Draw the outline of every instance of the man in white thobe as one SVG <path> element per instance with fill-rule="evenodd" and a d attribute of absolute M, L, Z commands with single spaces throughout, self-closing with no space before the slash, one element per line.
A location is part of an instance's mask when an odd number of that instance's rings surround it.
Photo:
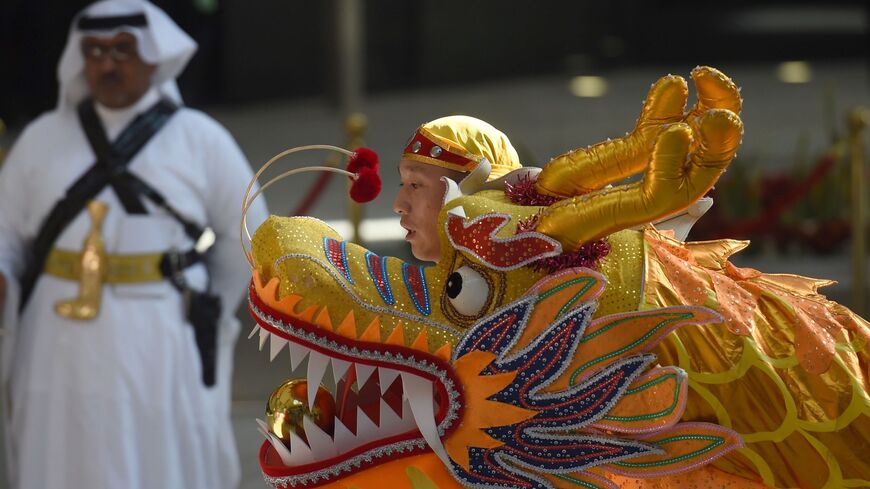
<path fill-rule="evenodd" d="M 129 161 L 127 171 L 164 196 L 167 207 L 139 195 L 131 198 L 145 209 L 131 213 L 116 188 L 107 184 L 93 197 L 109 209 L 99 229 L 108 265 L 99 293 L 98 309 L 93 319 L 69 318 L 56 305 L 82 294 L 80 277 L 70 276 L 86 240 L 93 244 L 94 222 L 87 209 L 79 212 L 54 240 L 52 253 L 25 306 L 20 308 L 21 280 L 34 239 L 58 200 L 98 160 L 76 112 L 89 98 L 110 144 L 137 118 L 162 100 L 181 104 L 175 81 L 197 46 L 165 13 L 147 2 L 130 0 L 107 0 L 90 5 L 75 18 L 58 70 L 61 89 L 57 108 L 34 121 L 23 132 L 0 169 L 0 310 L 2 375 L 7 441 L 7 469 L 12 488 L 133 489 L 187 489 L 235 487 L 239 479 L 239 467 L 229 414 L 232 351 L 239 327 L 234 315 L 250 272 L 238 245 L 242 193 L 252 174 L 245 158 L 228 132 L 205 114 L 181 106 Z M 211 227 L 217 237 L 205 259 L 180 271 L 184 288 L 213 291 L 224 304 L 218 326 L 216 383 L 204 385 L 204 369 L 182 289 L 150 271 L 130 270 L 131 259 L 191 250 L 195 241 L 172 212 L 201 228 Z M 247 220 L 255 226 L 266 217 L 265 205 L 254 204 Z"/>

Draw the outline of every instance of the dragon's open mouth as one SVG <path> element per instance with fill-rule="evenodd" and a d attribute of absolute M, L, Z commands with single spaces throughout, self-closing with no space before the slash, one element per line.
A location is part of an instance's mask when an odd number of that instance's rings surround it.
<path fill-rule="evenodd" d="M 264 432 L 268 439 L 260 448 L 260 462 L 267 481 L 276 487 L 304 485 L 315 486 L 396 458 L 431 450 L 440 455 L 445 454 L 440 440 L 455 426 L 461 405 L 457 382 L 448 363 L 434 355 L 405 346 L 348 338 L 327 327 L 317 325 L 313 319 L 287 315 L 268 306 L 258 295 L 253 283 L 249 295 L 249 309 L 257 324 L 249 337 L 258 334 L 261 350 L 267 342 L 272 360 L 286 349 L 293 369 L 307 359 L 308 399 L 314 400 L 318 387 L 329 371 L 336 387 L 331 393 L 335 406 L 334 427 L 330 434 L 306 415 L 300 436 L 291 431 L 289 444 L 282 443 L 273 433 Z M 354 321 L 352 312 L 341 322 Z M 328 420 L 321 420 L 321 426 L 334 425 Z M 265 422 L 260 429 L 267 430 Z"/>

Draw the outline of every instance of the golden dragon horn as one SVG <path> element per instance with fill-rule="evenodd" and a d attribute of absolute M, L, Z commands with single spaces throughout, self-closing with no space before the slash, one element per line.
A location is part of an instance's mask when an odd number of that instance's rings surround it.
<path fill-rule="evenodd" d="M 624 137 L 599 143 L 590 147 L 578 149 L 559 156 L 550 161 L 538 177 L 536 186 L 539 193 L 560 197 L 570 197 L 594 191 L 644 170 L 648 164 L 649 156 L 657 137 L 667 125 L 678 122 L 687 122 L 694 127 L 695 118 L 712 108 L 727 109 L 739 115 L 742 103 L 737 86 L 723 73 L 711 67 L 696 67 L 691 75 L 698 94 L 698 101 L 689 111 L 685 112 L 688 90 L 686 82 L 682 77 L 670 75 L 660 78 L 651 88 L 645 100 L 634 130 Z"/>
<path fill-rule="evenodd" d="M 719 178 L 735 155 L 742 138 L 742 122 L 734 112 L 726 109 L 708 109 L 696 122 L 694 131 L 687 123 L 677 123 L 666 128 L 655 142 L 650 162 L 641 181 L 562 200 L 544 209 L 536 230 L 561 241 L 564 251 L 576 251 L 582 244 L 630 227 L 647 223 L 686 208 L 708 191 Z"/>

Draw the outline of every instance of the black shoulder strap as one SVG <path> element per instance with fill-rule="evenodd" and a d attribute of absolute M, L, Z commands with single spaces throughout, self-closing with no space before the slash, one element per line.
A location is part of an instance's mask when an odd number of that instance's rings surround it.
<path fill-rule="evenodd" d="M 105 131 L 92 103 L 80 104 L 78 112 L 80 122 L 90 145 L 97 158 L 97 163 L 103 165 L 109 176 L 109 182 L 127 213 L 132 214 L 147 214 L 146 209 L 127 181 L 121 177 L 125 172 L 130 161 L 176 110 L 176 105 L 163 98 L 147 111 L 136 117 L 119 135 L 113 145 L 109 143 Z"/>
<path fill-rule="evenodd" d="M 169 203 L 160 192 L 132 172 L 126 172 L 121 178 L 131 193 L 144 196 L 150 200 L 157 206 L 161 208 L 177 221 L 183 228 L 186 235 L 196 243 L 205 231 L 205 229 L 182 215 L 173 207 Z"/>
<path fill-rule="evenodd" d="M 63 198 L 58 201 L 44 220 L 31 246 L 24 273 L 21 279 L 20 311 L 24 309 L 43 270 L 45 262 L 50 251 L 60 234 L 69 224 L 101 190 L 114 181 L 123 181 L 119 177 L 124 173 L 130 161 L 165 124 L 177 109 L 176 105 L 165 99 L 157 103 L 144 113 L 136 117 L 121 133 L 113 145 L 109 144 L 102 126 L 96 114 L 91 100 L 85 100 L 78 107 L 79 120 L 98 160 L 68 188 Z M 116 188 L 120 198 L 120 189 Z"/>

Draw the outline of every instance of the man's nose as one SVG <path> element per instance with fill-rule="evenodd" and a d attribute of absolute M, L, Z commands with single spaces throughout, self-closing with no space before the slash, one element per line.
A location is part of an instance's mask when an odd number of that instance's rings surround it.
<path fill-rule="evenodd" d="M 114 71 L 117 67 L 117 62 L 110 56 L 106 55 L 99 58 L 93 61 L 97 66 L 100 72 L 105 73 Z"/>
<path fill-rule="evenodd" d="M 396 214 L 403 215 L 407 213 L 408 209 L 407 202 L 404 198 L 401 190 L 394 199 L 393 206 L 393 210 Z"/>

